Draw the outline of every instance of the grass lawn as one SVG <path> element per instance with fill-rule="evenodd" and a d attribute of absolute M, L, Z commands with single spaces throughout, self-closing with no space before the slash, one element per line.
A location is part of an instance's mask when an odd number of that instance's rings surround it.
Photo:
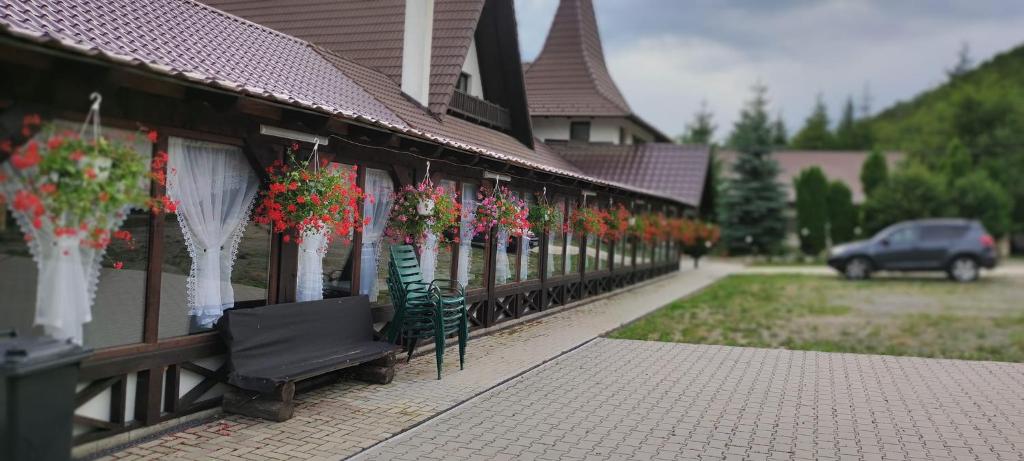
<path fill-rule="evenodd" d="M 939 279 L 877 279 L 861 282 L 850 282 L 834 277 L 802 275 L 733 275 L 691 297 L 679 300 L 610 334 L 615 338 L 809 350 L 1024 362 L 1024 278 L 988 277 L 972 284 L 958 284 Z"/>

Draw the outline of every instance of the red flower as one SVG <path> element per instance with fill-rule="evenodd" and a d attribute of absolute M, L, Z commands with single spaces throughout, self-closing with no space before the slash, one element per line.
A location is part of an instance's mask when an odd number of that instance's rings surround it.
<path fill-rule="evenodd" d="M 122 269 L 124 264 L 120 261 L 113 263 L 113 268 L 116 270 L 120 270 Z"/>
<path fill-rule="evenodd" d="M 98 199 L 99 197 L 100 202 L 105 203 L 109 201 L 109 194 L 105 191 L 101 191 L 99 194 Z"/>
<path fill-rule="evenodd" d="M 290 236 L 286 234 L 286 235 L 283 236 L 283 241 L 286 243 L 290 242 Z"/>
<path fill-rule="evenodd" d="M 159 136 L 157 131 L 156 130 L 152 130 L 148 132 L 147 137 L 151 143 L 155 143 L 158 142 Z"/>
<path fill-rule="evenodd" d="M 77 150 L 73 152 L 69 155 L 70 160 L 71 160 L 76 162 L 81 160 L 84 156 L 84 154 L 81 150 Z"/>
<path fill-rule="evenodd" d="M 98 176 L 97 175 L 94 169 L 90 167 L 89 167 L 84 170 L 84 175 L 89 179 L 94 179 Z"/>
<path fill-rule="evenodd" d="M 48 149 L 53 150 L 59 148 L 63 143 L 63 139 L 58 136 L 54 136 L 48 140 L 47 145 Z"/>
<path fill-rule="evenodd" d="M 35 229 L 41 229 L 42 225 L 42 223 L 41 218 L 37 216 L 33 220 L 32 224 Z"/>
<path fill-rule="evenodd" d="M 287 207 L 287 209 L 289 212 L 293 212 L 297 211 L 297 206 L 293 204 L 289 204 Z"/>
<path fill-rule="evenodd" d="M 11 165 L 20 170 L 31 167 L 37 164 L 41 161 L 41 157 L 38 151 L 38 145 L 34 140 L 27 145 L 25 152 L 21 153 L 16 153 L 10 157 Z"/>
<path fill-rule="evenodd" d="M 298 189 L 298 183 L 293 181 L 288 185 L 288 189 L 293 191 Z"/>
<path fill-rule="evenodd" d="M 118 230 L 113 233 L 114 238 L 115 238 L 126 241 L 131 240 L 132 236 L 130 232 L 126 230 Z"/>
<path fill-rule="evenodd" d="M 284 184 L 278 183 L 272 183 L 270 186 L 270 192 L 274 194 L 282 193 L 286 192 L 286 187 Z"/>
<path fill-rule="evenodd" d="M 303 196 L 298 196 L 296 199 L 297 202 L 301 204 L 303 204 L 306 202 L 306 198 Z"/>
<path fill-rule="evenodd" d="M 46 183 L 39 186 L 40 193 L 41 192 L 45 194 L 51 194 L 55 192 L 56 192 L 57 188 L 55 184 L 51 183 Z"/>

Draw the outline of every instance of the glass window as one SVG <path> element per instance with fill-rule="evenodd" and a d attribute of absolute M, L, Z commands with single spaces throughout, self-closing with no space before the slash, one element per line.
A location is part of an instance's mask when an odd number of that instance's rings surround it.
<path fill-rule="evenodd" d="M 570 122 L 570 140 L 577 141 L 589 142 L 590 138 L 591 125 L 590 122 Z"/>
<path fill-rule="evenodd" d="M 592 272 L 598 269 L 597 262 L 597 249 L 598 251 L 597 237 L 593 235 L 587 235 L 586 240 L 585 249 L 584 270 L 587 272 Z"/>
<path fill-rule="evenodd" d="M 149 212 L 133 209 L 119 229 L 131 232 L 133 244 L 114 239 L 102 261 L 95 297 L 91 309 L 92 321 L 83 325 L 83 342 L 85 347 L 98 349 L 142 342 L 145 304 L 146 270 L 148 255 Z M 24 236 L 6 202 L 0 198 L 0 293 L 4 298 L 0 312 L 0 331 L 15 330 L 21 335 L 43 335 L 42 328 L 34 325 L 38 272 L 37 264 L 33 260 Z M 148 162 L 152 152 L 152 143 L 142 135 L 134 131 L 102 127 L 102 135 L 108 139 L 128 144 Z M 53 126 L 59 132 L 70 130 L 77 132 L 82 123 L 55 119 Z M 114 262 L 124 263 L 121 271 L 113 268 Z"/>
<path fill-rule="evenodd" d="M 563 223 L 556 224 L 550 232 L 548 241 L 547 276 L 556 276 L 565 274 L 565 258 L 564 254 L 566 243 L 566 234 L 564 230 L 565 210 L 565 200 L 561 198 L 555 201 L 554 205 L 557 209 L 562 211 Z"/>
<path fill-rule="evenodd" d="M 616 268 L 622 268 L 626 266 L 626 255 L 628 251 L 628 237 L 624 237 L 616 242 Z"/>
<path fill-rule="evenodd" d="M 461 72 L 456 83 L 456 89 L 464 93 L 469 93 L 470 80 L 471 76 L 465 72 Z"/>
<path fill-rule="evenodd" d="M 913 227 L 906 227 L 895 230 L 886 237 L 890 243 L 895 243 L 906 244 L 914 242 L 917 238 L 917 229 Z"/>
<path fill-rule="evenodd" d="M 572 274 L 578 272 L 581 255 L 581 240 L 579 236 L 574 234 L 571 224 L 567 225 L 566 242 L 567 249 L 566 264 L 566 274 Z M 566 217 L 567 223 L 572 211 L 576 209 L 576 202 L 569 199 Z"/>
<path fill-rule="evenodd" d="M 331 235 L 332 239 L 328 246 L 323 261 L 323 271 L 324 281 L 323 294 L 326 299 L 351 296 L 355 293 L 352 287 L 354 261 L 353 242 L 351 233 L 347 236 Z M 351 170 L 354 165 L 332 162 L 328 168 L 339 169 L 346 172 Z"/>
<path fill-rule="evenodd" d="M 451 245 L 446 246 L 440 246 L 437 250 L 436 265 L 435 267 L 434 278 L 449 279 L 452 277 L 452 259 L 453 249 Z M 442 180 L 437 183 L 447 191 L 455 192 L 457 186 L 454 180 Z"/>
<path fill-rule="evenodd" d="M 363 228 L 360 267 L 360 293 L 368 295 L 371 302 L 384 304 L 390 301 L 386 281 L 389 257 L 389 246 L 384 235 L 394 198 L 394 183 L 389 173 L 383 170 L 368 168 L 364 170 L 365 184 L 364 190 L 371 198 L 364 201 L 363 216 L 368 220 Z"/>
<path fill-rule="evenodd" d="M 460 224 L 460 232 L 459 255 L 457 275 L 457 280 L 467 288 L 480 288 L 484 286 L 484 265 L 486 243 L 485 234 L 475 235 L 475 230 L 473 224 L 475 217 L 475 211 L 479 190 L 479 184 L 467 182 L 463 184 L 461 199 L 463 214 Z"/>

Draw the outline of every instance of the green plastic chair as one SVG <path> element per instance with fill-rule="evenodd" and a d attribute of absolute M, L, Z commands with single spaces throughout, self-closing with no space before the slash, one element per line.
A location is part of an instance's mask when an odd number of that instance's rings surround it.
<path fill-rule="evenodd" d="M 456 333 L 459 339 L 460 361 L 460 369 L 464 368 L 464 361 L 466 342 L 468 338 L 468 321 L 464 289 L 458 282 L 447 279 L 437 279 L 428 283 L 423 279 L 414 248 L 410 245 L 395 245 L 390 247 L 390 255 L 388 283 L 395 309 L 394 317 L 387 327 L 386 336 L 392 342 L 404 341 L 408 348 L 408 362 L 421 340 L 434 338 L 438 377 L 441 378 L 446 337 Z"/>

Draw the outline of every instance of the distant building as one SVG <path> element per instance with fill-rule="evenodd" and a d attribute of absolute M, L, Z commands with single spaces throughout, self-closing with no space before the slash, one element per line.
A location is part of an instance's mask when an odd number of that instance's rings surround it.
<path fill-rule="evenodd" d="M 862 167 L 870 152 L 866 151 L 777 151 L 772 154 L 773 158 L 777 161 L 780 167 L 778 181 L 786 190 L 788 203 L 792 205 L 795 201 L 795 192 L 793 186 L 793 181 L 803 170 L 816 165 L 822 169 L 829 181 L 838 180 L 844 183 L 851 189 L 854 204 L 862 204 L 866 198 L 860 180 L 860 174 Z M 732 166 L 739 153 L 732 150 L 718 150 L 714 156 L 721 162 L 723 177 L 732 177 Z M 904 157 L 902 152 L 889 152 L 885 154 L 891 172 Z"/>

